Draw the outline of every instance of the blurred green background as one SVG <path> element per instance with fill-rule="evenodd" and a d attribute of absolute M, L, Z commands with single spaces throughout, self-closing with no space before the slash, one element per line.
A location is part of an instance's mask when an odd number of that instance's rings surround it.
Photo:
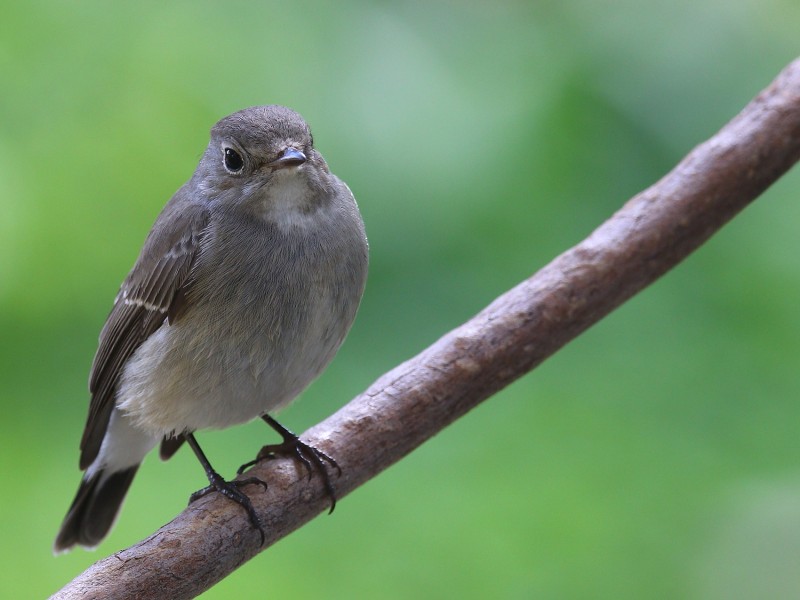
<path fill-rule="evenodd" d="M 186 450 L 165 464 L 152 455 L 141 469 L 115 530 L 96 552 L 53 557 L 50 545 L 79 480 L 77 447 L 88 403 L 86 380 L 97 337 L 116 291 L 160 208 L 193 171 L 215 120 L 248 105 L 282 102 L 305 115 L 332 170 L 349 183 L 360 203 L 371 241 L 371 276 L 356 327 L 331 367 L 281 419 L 298 432 L 330 414 L 391 367 L 417 352 L 575 243 L 737 113 L 796 54 L 800 5 L 790 0 L 483 2 L 194 3 L 11 2 L 5 2 L 0 27 L 0 441 L 3 482 L 0 597 L 36 597 L 54 592 L 93 562 L 148 535 L 183 508 L 190 492 L 206 484 L 202 470 Z M 290 597 L 295 598 L 800 598 L 800 370 L 800 267 L 798 239 L 800 180 L 794 170 L 686 262 L 538 368 L 341 502 L 334 516 L 319 518 L 241 568 L 204 598 Z M 228 475 L 273 435 L 261 423 L 198 436 L 216 467 Z"/>

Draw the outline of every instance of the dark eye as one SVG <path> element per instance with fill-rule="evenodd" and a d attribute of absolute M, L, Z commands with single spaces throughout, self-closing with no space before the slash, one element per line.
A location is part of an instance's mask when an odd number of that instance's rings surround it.
<path fill-rule="evenodd" d="M 225 147 L 223 151 L 224 155 L 224 165 L 227 170 L 232 173 L 240 173 L 243 167 L 244 162 L 240 154 L 230 147 Z"/>

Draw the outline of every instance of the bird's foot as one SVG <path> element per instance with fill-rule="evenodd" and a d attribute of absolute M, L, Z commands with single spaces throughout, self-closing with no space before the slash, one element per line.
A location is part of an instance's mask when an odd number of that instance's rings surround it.
<path fill-rule="evenodd" d="M 263 546 L 265 539 L 265 532 L 248 496 L 242 492 L 240 488 L 252 484 L 262 485 L 267 490 L 267 484 L 263 481 L 254 477 L 238 480 L 227 481 L 214 471 L 207 473 L 210 485 L 193 493 L 190 497 L 189 504 L 210 493 L 215 491 L 239 504 L 246 512 L 253 527 L 259 531 L 261 539 L 259 544 Z"/>
<path fill-rule="evenodd" d="M 295 459 L 303 465 L 308 473 L 309 480 L 316 471 L 321 477 L 326 493 L 331 501 L 329 514 L 333 512 L 336 504 L 336 494 L 326 464 L 336 469 L 339 476 L 343 473 L 336 461 L 330 456 L 321 450 L 300 440 L 298 436 L 268 416 L 261 417 L 282 436 L 283 440 L 280 444 L 273 444 L 262 447 L 255 459 L 240 466 L 236 474 L 240 474 L 250 467 L 264 460 L 275 458 L 279 456 L 285 456 Z"/>

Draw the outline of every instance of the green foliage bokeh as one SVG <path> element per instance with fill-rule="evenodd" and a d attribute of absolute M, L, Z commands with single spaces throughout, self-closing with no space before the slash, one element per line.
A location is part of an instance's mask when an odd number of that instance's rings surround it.
<path fill-rule="evenodd" d="M 183 508 L 190 492 L 205 485 L 203 472 L 186 450 L 165 464 L 150 456 L 137 477 L 116 528 L 96 552 L 51 556 L 52 538 L 78 484 L 77 446 L 87 407 L 86 379 L 100 326 L 158 210 L 193 170 L 217 118 L 249 105 L 281 102 L 304 114 L 330 167 L 352 187 L 363 211 L 371 243 L 371 274 L 359 319 L 336 361 L 281 419 L 298 432 L 325 417 L 391 367 L 414 354 L 590 232 L 632 195 L 661 177 L 691 148 L 715 132 L 794 58 L 800 10 L 791 0 L 612 2 L 281 2 L 173 3 L 5 2 L 0 29 L 0 424 L 3 487 L 0 597 L 45 597 L 97 560 L 148 535 Z M 800 412 L 797 358 L 800 348 L 797 173 L 790 173 L 691 258 L 538 368 L 343 501 L 334 516 L 319 518 L 243 567 L 203 597 L 460 598 L 735 598 L 800 596 Z M 272 436 L 261 423 L 198 436 L 216 467 L 228 475 Z"/>

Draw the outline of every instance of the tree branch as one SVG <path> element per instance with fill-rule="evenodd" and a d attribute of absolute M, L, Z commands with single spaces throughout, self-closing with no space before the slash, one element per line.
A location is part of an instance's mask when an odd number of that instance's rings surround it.
<path fill-rule="evenodd" d="M 789 169 L 800 156 L 800 62 L 799 58 L 716 135 L 693 150 L 668 175 L 630 201 L 582 242 L 496 300 L 470 321 L 449 333 L 415 357 L 381 377 L 371 387 L 325 421 L 306 432 L 304 438 L 338 459 L 344 474 L 333 481 L 341 498 L 398 460 L 485 399 L 530 370 L 605 315 L 681 261 Z M 248 473 L 270 482 L 269 489 L 247 488 L 268 534 L 264 547 L 259 547 L 259 536 L 239 506 L 214 494 L 200 499 L 144 541 L 95 563 L 53 597 L 58 598 L 191 598 L 213 585 L 249 559 L 326 509 L 328 503 L 318 477 L 308 480 L 289 459 L 264 462 Z"/>

